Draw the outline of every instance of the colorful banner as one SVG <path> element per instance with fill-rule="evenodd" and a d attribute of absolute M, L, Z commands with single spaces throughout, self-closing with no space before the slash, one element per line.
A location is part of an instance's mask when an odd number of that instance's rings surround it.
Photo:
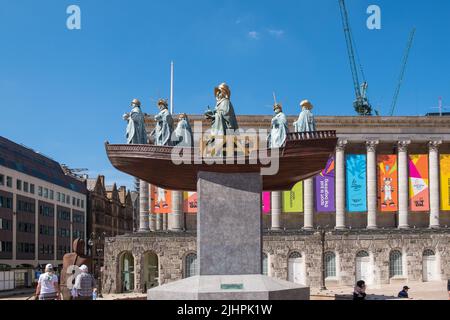
<path fill-rule="evenodd" d="M 409 155 L 409 189 L 410 205 L 411 211 L 429 211 L 430 207 L 429 198 L 429 178 L 428 159 L 428 155 L 425 154 L 421 155 Z"/>
<path fill-rule="evenodd" d="M 183 212 L 186 213 L 197 213 L 197 192 L 183 192 Z"/>
<path fill-rule="evenodd" d="M 398 211 L 398 178 L 397 155 L 377 155 L 378 171 L 378 190 L 377 194 L 378 204 L 378 210 L 382 212 L 394 212 Z"/>
<path fill-rule="evenodd" d="M 283 207 L 283 212 L 290 213 L 294 213 L 303 212 L 303 183 L 304 182 L 300 181 L 293 187 L 291 191 L 285 191 L 282 193 Z"/>
<path fill-rule="evenodd" d="M 441 206 L 441 210 L 450 211 L 450 155 L 440 155 L 440 186 Z"/>
<path fill-rule="evenodd" d="M 151 187 L 151 209 L 150 209 L 152 213 L 171 213 L 171 209 L 172 204 L 171 197 L 171 191 L 160 188 L 153 185 Z"/>
<path fill-rule="evenodd" d="M 366 191 L 367 187 L 366 170 L 366 154 L 350 154 L 346 156 L 346 200 L 347 210 L 350 212 L 367 212 L 367 200 Z"/>
<path fill-rule="evenodd" d="M 270 213 L 271 211 L 271 192 L 263 192 L 262 195 L 262 212 L 266 214 Z"/>
<path fill-rule="evenodd" d="M 335 212 L 335 161 L 333 156 L 328 161 L 325 168 L 319 175 L 315 177 L 315 197 L 316 211 L 321 212 Z"/>

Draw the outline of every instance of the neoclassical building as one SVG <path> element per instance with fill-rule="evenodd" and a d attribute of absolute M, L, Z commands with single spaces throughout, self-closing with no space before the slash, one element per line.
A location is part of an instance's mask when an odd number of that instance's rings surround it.
<path fill-rule="evenodd" d="M 299 183 L 291 191 L 263 193 L 262 217 L 264 232 L 263 269 L 268 275 L 320 288 L 324 279 L 326 286 L 351 285 L 363 278 L 371 287 L 390 282 L 432 281 L 450 278 L 450 142 L 450 117 L 316 117 L 318 130 L 336 130 L 339 142 L 324 171 L 318 176 Z M 146 191 L 149 195 L 150 211 L 140 210 L 139 232 L 107 239 L 105 249 L 104 290 L 111 292 L 134 290 L 138 291 L 193 275 L 196 271 L 196 214 L 186 207 L 187 195 L 177 191 L 170 191 L 170 209 L 167 214 L 153 213 L 154 193 Z M 271 116 L 242 116 L 237 119 L 241 128 L 269 128 Z M 190 116 L 190 121 L 201 120 L 201 116 Z M 149 117 L 147 124 L 149 131 L 154 125 Z M 289 120 L 291 130 L 296 117 L 292 116 Z"/>

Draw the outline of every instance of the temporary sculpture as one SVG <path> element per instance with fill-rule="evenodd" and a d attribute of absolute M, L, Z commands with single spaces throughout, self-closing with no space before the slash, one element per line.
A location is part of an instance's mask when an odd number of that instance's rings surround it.
<path fill-rule="evenodd" d="M 147 144 L 147 134 L 145 128 L 144 119 L 144 115 L 142 112 L 140 106 L 142 105 L 138 99 L 134 99 L 131 103 L 132 109 L 130 113 L 126 113 L 122 116 L 124 120 L 128 121 L 128 124 L 126 132 L 127 144 Z"/>
<path fill-rule="evenodd" d="M 71 298 L 70 288 L 75 282 L 76 275 L 78 275 L 79 271 L 77 267 L 79 267 L 84 264 L 91 268 L 92 268 L 92 264 L 91 257 L 84 254 L 84 250 L 85 244 L 83 240 L 78 238 L 73 241 L 73 252 L 65 254 L 63 257 L 63 268 L 61 272 L 60 279 L 60 283 L 61 291 L 64 300 L 70 300 Z"/>
<path fill-rule="evenodd" d="M 302 110 L 297 121 L 295 122 L 294 123 L 294 127 L 296 132 L 305 132 L 316 131 L 315 119 L 311 111 L 313 107 L 313 106 L 308 100 L 304 100 L 299 104 L 302 108 Z"/>
<path fill-rule="evenodd" d="M 288 124 L 287 119 L 285 115 L 282 111 L 282 106 L 278 103 L 274 104 L 274 109 L 275 115 L 272 119 L 272 124 L 271 131 L 268 138 L 269 148 L 278 148 L 282 147 L 285 143 L 288 132 Z"/>
<path fill-rule="evenodd" d="M 216 98 L 216 106 L 214 110 L 210 110 L 208 109 L 205 113 L 206 118 L 212 120 L 211 129 L 211 135 L 226 135 L 228 130 L 238 130 L 238 125 L 234 111 L 234 109 L 230 99 L 231 92 L 227 84 L 223 83 L 214 89 L 214 93 Z"/>
<path fill-rule="evenodd" d="M 175 139 L 175 143 L 177 146 L 188 147 L 192 147 L 193 145 L 193 135 L 192 131 L 187 115 L 183 113 L 179 115 L 179 120 L 176 128 L 174 132 Z"/>
<path fill-rule="evenodd" d="M 164 146 L 172 146 L 171 136 L 173 131 L 173 119 L 168 109 L 168 104 L 166 100 L 160 99 L 157 104 L 160 110 L 160 111 L 154 118 L 156 123 L 156 127 L 154 129 L 150 134 L 153 139 L 155 145 Z"/>

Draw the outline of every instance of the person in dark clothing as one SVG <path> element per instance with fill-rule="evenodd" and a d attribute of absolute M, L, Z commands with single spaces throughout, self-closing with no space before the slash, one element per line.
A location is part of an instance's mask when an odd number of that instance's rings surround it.
<path fill-rule="evenodd" d="M 362 280 L 361 280 L 357 282 L 353 293 L 353 300 L 365 300 L 366 294 L 365 292 L 366 288 L 365 282 Z"/>
<path fill-rule="evenodd" d="M 449 301 L 450 299 L 450 278 L 447 283 L 447 287 L 449 295 Z"/>
<path fill-rule="evenodd" d="M 408 286 L 404 286 L 402 291 L 399 292 L 398 297 L 401 298 L 409 298 L 408 291 L 410 288 Z"/>

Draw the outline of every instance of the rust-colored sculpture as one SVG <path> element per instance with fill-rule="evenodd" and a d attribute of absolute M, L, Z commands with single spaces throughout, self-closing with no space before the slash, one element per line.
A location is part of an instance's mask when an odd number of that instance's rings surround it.
<path fill-rule="evenodd" d="M 61 272 L 60 279 L 60 283 L 61 291 L 64 300 L 71 300 L 71 288 L 75 282 L 75 278 L 80 272 L 78 268 L 83 264 L 89 267 L 90 270 L 93 270 L 92 265 L 92 261 L 91 257 L 84 254 L 84 240 L 79 238 L 78 238 L 73 241 L 73 252 L 65 254 L 63 257 L 63 268 Z"/>

